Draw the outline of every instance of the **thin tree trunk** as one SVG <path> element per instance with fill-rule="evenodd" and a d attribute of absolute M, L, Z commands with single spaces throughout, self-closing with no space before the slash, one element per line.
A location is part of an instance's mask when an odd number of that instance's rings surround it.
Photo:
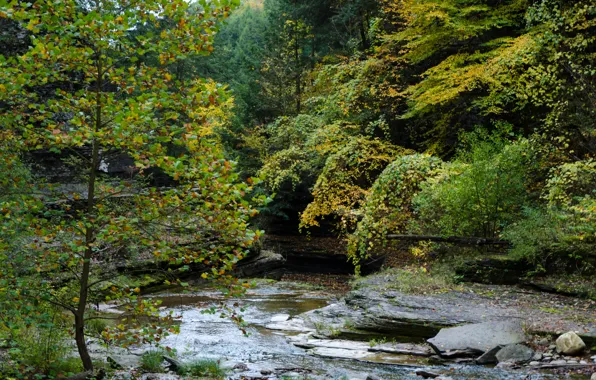
<path fill-rule="evenodd" d="M 79 298 L 78 307 L 75 313 L 75 339 L 78 351 L 84 367 L 85 371 L 93 371 L 93 364 L 86 343 L 84 334 L 85 328 L 85 315 L 88 298 L 88 287 L 91 267 L 90 267 L 93 250 L 92 245 L 95 239 L 95 230 L 92 225 L 87 225 L 85 233 L 85 240 L 86 248 L 84 256 L 83 265 L 80 281 Z M 92 157 L 89 169 L 88 190 L 86 215 L 89 219 L 93 214 L 95 210 L 95 186 L 97 173 L 97 169 L 99 162 L 99 143 L 94 136 L 92 144 Z M 101 56 L 101 52 L 98 52 L 96 91 L 96 109 L 94 130 L 96 134 L 101 127 L 102 119 L 102 105 L 101 100 L 103 70 Z"/>

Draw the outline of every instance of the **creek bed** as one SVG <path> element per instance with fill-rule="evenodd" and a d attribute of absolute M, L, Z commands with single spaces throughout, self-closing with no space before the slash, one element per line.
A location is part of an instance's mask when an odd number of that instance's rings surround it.
<path fill-rule="evenodd" d="M 420 368 L 456 379 L 547 379 L 546 375 L 515 372 L 473 365 L 428 365 L 427 359 L 400 355 L 379 354 L 367 362 L 314 356 L 288 342 L 286 337 L 297 333 L 269 330 L 265 327 L 273 318 L 282 314 L 293 316 L 325 306 L 335 301 L 334 296 L 324 291 L 297 284 L 280 282 L 276 283 L 262 282 L 239 301 L 244 308 L 243 317 L 248 325 L 246 337 L 230 319 L 202 312 L 205 306 L 221 302 L 221 295 L 210 289 L 201 290 L 186 294 L 161 294 L 153 296 L 163 301 L 164 312 L 173 312 L 182 316 L 179 334 L 166 337 L 162 343 L 177 350 L 180 360 L 205 359 L 221 360 L 223 367 L 231 368 L 240 363 L 244 364 L 248 369 L 241 372 L 229 371 L 229 379 L 269 378 L 274 379 L 366 379 L 370 374 L 382 379 L 422 379 L 415 375 L 415 370 Z M 230 304 L 237 301 L 229 299 Z"/>

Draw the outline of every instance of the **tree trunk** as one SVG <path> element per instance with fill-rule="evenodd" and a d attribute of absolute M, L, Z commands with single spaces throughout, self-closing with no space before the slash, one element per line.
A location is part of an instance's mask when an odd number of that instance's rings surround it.
<path fill-rule="evenodd" d="M 76 315 L 75 318 L 75 339 L 79 355 L 81 359 L 83 366 L 84 370 L 87 372 L 93 371 L 93 364 L 90 356 L 88 350 L 85 339 L 84 330 L 84 316 Z"/>
<path fill-rule="evenodd" d="M 93 371 L 93 364 L 88 351 L 85 339 L 85 315 L 88 298 L 88 289 L 91 266 L 91 262 L 93 251 L 92 245 L 95 240 L 95 229 L 89 222 L 85 231 L 85 240 L 86 248 L 83 260 L 83 265 L 80 279 L 80 283 L 78 307 L 75 313 L 75 339 L 80 357 L 85 371 Z M 97 168 L 99 164 L 99 143 L 94 136 L 92 144 L 92 155 L 89 169 L 88 190 L 86 210 L 86 217 L 91 218 L 95 211 L 95 188 L 97 173 Z M 94 130 L 97 133 L 101 127 L 102 121 L 102 101 L 101 96 L 103 85 L 102 80 L 103 74 L 103 70 L 101 58 L 101 52 L 99 52 L 97 66 L 96 95 L 95 123 Z"/>

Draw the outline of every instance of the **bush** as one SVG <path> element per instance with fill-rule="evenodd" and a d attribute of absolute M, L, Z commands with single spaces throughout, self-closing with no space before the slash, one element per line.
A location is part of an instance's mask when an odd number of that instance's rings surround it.
<path fill-rule="evenodd" d="M 163 361 L 164 351 L 158 349 L 152 350 L 144 352 L 142 356 L 141 355 L 140 367 L 144 372 L 155 373 L 160 373 L 164 372 L 164 368 L 162 365 Z"/>
<path fill-rule="evenodd" d="M 361 213 L 362 219 L 357 225 L 356 231 L 350 236 L 348 251 L 350 257 L 355 264 L 368 256 L 368 251 L 379 241 L 386 244 L 385 237 L 387 233 L 398 233 L 404 229 L 412 214 L 411 199 L 419 190 L 420 184 L 428 178 L 432 177 L 441 164 L 440 159 L 426 155 L 416 154 L 400 157 L 391 163 L 381 174 L 374 183 L 367 196 Z"/>
<path fill-rule="evenodd" d="M 502 229 L 519 218 L 523 207 L 529 203 L 528 178 L 533 166 L 533 150 L 528 140 L 524 139 L 511 143 L 495 138 L 483 139 L 477 134 L 470 138 L 470 151 L 463 150 L 452 163 L 445 164 L 440 173 L 422 185 L 422 189 L 414 198 L 417 220 L 410 226 L 413 231 L 444 235 L 475 236 L 490 238 L 497 237 Z"/>
<path fill-rule="evenodd" d="M 301 227 L 306 228 L 319 225 L 319 221 L 328 216 L 338 217 L 340 231 L 347 231 L 355 226 L 356 216 L 354 211 L 361 207 L 370 187 L 382 171 L 399 156 L 412 153 L 412 151 L 384 142 L 379 139 L 372 139 L 364 137 L 350 139 L 345 146 L 327 159 L 324 167 L 318 178 L 313 190 L 314 199 L 301 215 Z"/>
<path fill-rule="evenodd" d="M 219 361 L 204 359 L 200 359 L 185 364 L 179 369 L 178 374 L 184 376 L 194 376 L 211 378 L 222 379 L 224 378 L 226 372 L 220 365 Z"/>

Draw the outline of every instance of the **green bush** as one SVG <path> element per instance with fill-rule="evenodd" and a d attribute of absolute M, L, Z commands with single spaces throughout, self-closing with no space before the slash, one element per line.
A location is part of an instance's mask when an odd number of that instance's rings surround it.
<path fill-rule="evenodd" d="M 140 363 L 140 367 L 144 372 L 155 373 L 160 373 L 164 372 L 164 368 L 162 365 L 164 360 L 163 355 L 164 357 L 164 350 L 154 349 L 156 350 L 145 351 L 141 357 Z"/>
<path fill-rule="evenodd" d="M 204 359 L 200 359 L 187 363 L 186 363 L 178 370 L 178 374 L 184 376 L 192 376 L 212 378 L 219 379 L 223 379 L 226 373 L 224 369 L 220 365 L 219 361 Z"/>
<path fill-rule="evenodd" d="M 533 166 L 533 151 L 530 143 L 526 138 L 513 143 L 509 143 L 498 138 L 483 138 L 479 132 L 469 136 L 469 150 L 462 150 L 454 161 L 443 166 L 441 173 L 422 184 L 422 190 L 414 197 L 417 220 L 410 227 L 412 231 L 445 235 L 497 237 L 503 228 L 521 217 L 522 208 L 529 203 L 528 178 Z"/>
<path fill-rule="evenodd" d="M 368 193 L 361 212 L 362 218 L 358 223 L 355 232 L 349 237 L 348 254 L 355 264 L 368 256 L 368 251 L 374 247 L 377 242 L 386 243 L 385 239 L 386 233 L 398 233 L 404 230 L 407 222 L 412 216 L 411 198 L 420 190 L 420 184 L 428 178 L 433 176 L 441 163 L 440 159 L 426 155 L 418 154 L 401 156 L 391 163 L 379 176 Z"/>

